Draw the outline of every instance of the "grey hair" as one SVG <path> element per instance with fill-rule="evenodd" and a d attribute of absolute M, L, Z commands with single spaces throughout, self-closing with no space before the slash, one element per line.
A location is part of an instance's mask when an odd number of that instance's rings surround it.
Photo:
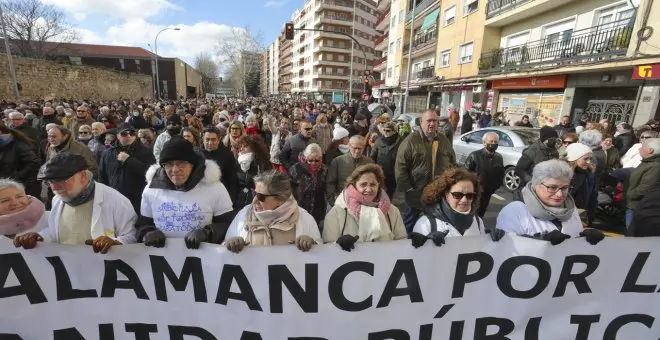
<path fill-rule="evenodd" d="M 532 183 L 536 185 L 542 183 L 544 179 L 567 180 L 571 180 L 573 175 L 573 171 L 570 166 L 567 162 L 555 159 L 550 160 L 541 162 L 534 166 L 532 176 Z"/>
<path fill-rule="evenodd" d="M 91 131 L 91 126 L 86 124 L 82 125 L 80 125 L 78 129 L 80 130 L 81 129 L 85 129 L 89 131 L 90 133 Z"/>
<path fill-rule="evenodd" d="M 642 133 L 641 136 L 645 136 L 649 138 L 658 138 L 659 134 L 658 131 L 652 130 L 647 130 Z"/>
<path fill-rule="evenodd" d="M 255 121 L 256 123 L 257 119 L 256 116 L 252 114 L 248 115 L 245 119 L 245 122 L 251 121 Z"/>
<path fill-rule="evenodd" d="M 100 112 L 104 114 L 107 113 L 109 113 L 110 109 L 108 106 L 104 106 L 100 108 Z"/>
<path fill-rule="evenodd" d="M 25 188 L 23 184 L 14 180 L 10 178 L 0 178 L 0 191 L 4 190 L 8 188 L 15 188 L 20 190 L 25 191 Z"/>
<path fill-rule="evenodd" d="M 97 127 L 101 128 L 104 132 L 106 130 L 105 125 L 103 123 L 99 122 L 95 122 L 91 124 L 91 126 L 92 128 Z"/>
<path fill-rule="evenodd" d="M 644 144 L 649 148 L 653 150 L 653 155 L 657 155 L 660 154 L 660 138 L 648 138 L 643 141 L 643 145 Z"/>
<path fill-rule="evenodd" d="M 58 110 L 64 110 L 64 106 L 60 105 L 56 106 L 55 108 L 56 112 Z"/>
<path fill-rule="evenodd" d="M 8 116 L 11 119 L 23 119 L 24 117 L 25 116 L 21 113 L 17 111 L 13 111 L 9 113 Z"/>
<path fill-rule="evenodd" d="M 498 138 L 498 142 L 499 140 L 499 135 L 495 132 L 489 132 L 485 134 L 484 134 L 482 138 L 482 142 L 485 142 L 489 136 L 494 136 Z"/>
<path fill-rule="evenodd" d="M 305 158 L 307 158 L 313 154 L 317 154 L 320 156 L 324 155 L 323 154 L 322 149 L 319 145 L 315 143 L 311 143 L 304 149 L 303 154 Z"/>
<path fill-rule="evenodd" d="M 291 181 L 289 175 L 277 170 L 269 170 L 264 172 L 263 172 L 254 177 L 254 182 L 264 184 L 267 188 L 269 194 L 274 195 L 281 200 L 287 200 L 291 197 L 292 193 Z"/>
<path fill-rule="evenodd" d="M 360 142 L 362 143 L 366 141 L 365 137 L 358 134 L 355 135 L 351 137 L 350 136 L 349 142 L 354 141 Z"/>
<path fill-rule="evenodd" d="M 593 149 L 599 147 L 602 141 L 602 135 L 600 131 L 596 130 L 584 130 L 579 136 L 579 143 L 585 144 L 586 145 Z"/>
<path fill-rule="evenodd" d="M 55 124 L 53 126 L 47 127 L 47 132 L 48 132 L 53 129 L 57 129 L 58 130 L 64 135 L 71 135 L 71 131 L 68 129 L 62 126 Z"/>

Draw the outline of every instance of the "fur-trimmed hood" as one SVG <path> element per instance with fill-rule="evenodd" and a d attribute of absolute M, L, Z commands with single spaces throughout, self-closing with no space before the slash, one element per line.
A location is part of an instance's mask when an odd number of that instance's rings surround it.
<path fill-rule="evenodd" d="M 178 189 L 184 191 L 189 191 L 199 184 L 206 185 L 211 185 L 220 182 L 222 174 L 220 167 L 212 160 L 204 160 L 200 158 L 200 162 L 194 168 L 188 180 L 182 189 Z M 148 170 L 146 174 L 147 188 L 153 188 L 170 190 L 178 190 L 173 184 L 169 179 L 160 164 L 153 164 Z"/>

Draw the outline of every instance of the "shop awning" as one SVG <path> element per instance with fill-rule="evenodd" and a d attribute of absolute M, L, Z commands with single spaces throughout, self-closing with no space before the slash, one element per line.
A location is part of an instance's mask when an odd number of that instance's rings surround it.
<path fill-rule="evenodd" d="M 437 24 L 440 10 L 440 8 L 438 8 L 428 14 L 424 19 L 422 26 L 421 25 L 420 31 L 422 31 Z"/>

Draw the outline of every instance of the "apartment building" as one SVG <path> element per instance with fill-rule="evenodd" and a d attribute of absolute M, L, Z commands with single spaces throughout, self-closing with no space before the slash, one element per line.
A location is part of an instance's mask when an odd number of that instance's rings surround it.
<path fill-rule="evenodd" d="M 291 92 L 303 95 L 310 95 L 317 99 L 332 100 L 334 93 L 348 93 L 351 88 L 350 81 L 353 81 L 352 92 L 355 98 L 363 92 L 364 70 L 372 70 L 373 61 L 376 57 L 375 43 L 377 14 L 375 2 L 367 0 L 307 0 L 302 9 L 296 11 L 292 17 L 292 21 L 297 29 L 319 29 L 325 32 L 296 30 L 293 42 Z M 352 39 L 340 33 L 351 35 L 361 44 L 362 51 L 357 46 L 352 50 Z M 351 76 L 351 65 L 353 72 Z"/>
<path fill-rule="evenodd" d="M 279 40 L 274 42 L 269 46 L 268 53 L 269 64 L 268 71 L 268 75 L 267 94 L 270 95 L 279 94 L 278 90 L 279 68 Z"/>
<path fill-rule="evenodd" d="M 375 41 L 375 48 L 377 57 L 373 62 L 374 79 L 372 86 L 374 93 L 377 98 L 380 98 L 381 88 L 386 88 L 387 69 L 388 59 L 388 53 L 391 13 L 392 0 L 378 0 L 377 11 L 379 15 L 376 24 L 377 35 Z M 388 94 L 390 92 L 384 92 Z"/>
<path fill-rule="evenodd" d="M 283 31 L 278 38 L 279 50 L 279 58 L 277 84 L 278 93 L 290 93 L 292 84 L 291 83 L 292 78 L 293 56 L 293 46 L 292 41 L 286 40 L 285 36 Z"/>
<path fill-rule="evenodd" d="M 267 95 L 268 93 L 269 78 L 270 74 L 269 72 L 270 66 L 270 62 L 269 55 L 270 47 L 261 55 L 260 66 L 260 90 L 261 95 Z"/>
<path fill-rule="evenodd" d="M 484 39 L 484 47 L 478 62 L 479 74 L 492 81 L 486 105 L 494 110 L 505 112 L 512 122 L 527 114 L 541 125 L 554 125 L 562 115 L 571 115 L 575 121 L 585 113 L 591 121 L 606 118 L 615 121 L 625 121 L 637 125 L 658 116 L 658 100 L 660 96 L 660 75 L 652 75 L 642 70 L 646 67 L 651 68 L 660 61 L 656 56 L 658 48 L 641 52 L 641 46 L 650 47 L 653 43 L 638 43 L 637 32 L 648 33 L 653 25 L 646 10 L 652 1 L 588 0 L 523 0 L 489 0 L 485 15 L 485 30 L 487 35 L 498 39 Z M 650 33 L 645 39 L 654 38 Z"/>

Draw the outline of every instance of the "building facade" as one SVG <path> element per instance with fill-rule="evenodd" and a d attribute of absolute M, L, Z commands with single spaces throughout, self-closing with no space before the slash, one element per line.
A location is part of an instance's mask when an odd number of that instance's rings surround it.
<path fill-rule="evenodd" d="M 278 93 L 290 93 L 292 88 L 291 79 L 292 81 L 293 57 L 293 45 L 292 41 L 285 39 L 284 31 L 283 33 L 282 31 L 278 39 L 280 55 L 278 69 Z"/>
<path fill-rule="evenodd" d="M 268 74 L 267 95 L 275 95 L 279 93 L 278 90 L 279 66 L 279 41 L 274 41 L 270 46 L 268 52 L 269 65 L 268 70 Z"/>
<path fill-rule="evenodd" d="M 261 55 L 260 66 L 260 89 L 262 95 L 269 95 L 268 89 L 270 77 L 270 71 L 269 73 L 270 65 L 270 57 L 269 59 L 270 51 L 270 47 Z"/>

